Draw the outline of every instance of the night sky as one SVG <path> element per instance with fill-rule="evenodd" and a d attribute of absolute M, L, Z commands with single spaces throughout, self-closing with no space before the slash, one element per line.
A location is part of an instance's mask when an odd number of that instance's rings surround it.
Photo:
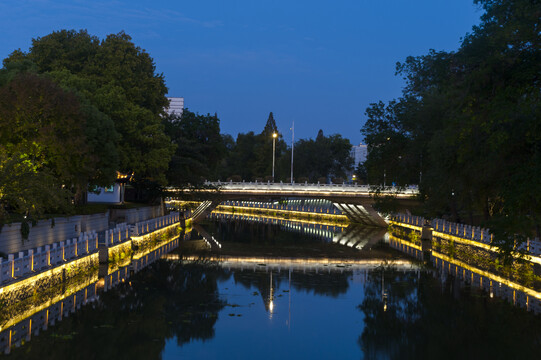
<path fill-rule="evenodd" d="M 451 51 L 457 49 L 461 39 L 479 20 L 481 12 L 471 0 L 289 0 L 241 0 L 153 1 L 131 0 L 112 1 L 2 0 L 0 4 L 0 58 L 5 58 L 15 49 L 28 50 L 32 39 L 60 29 L 87 29 L 89 33 L 100 37 L 123 30 L 132 36 L 134 43 L 147 51 L 154 58 L 158 72 L 164 73 L 170 96 L 184 96 L 186 108 L 201 113 L 219 113 L 222 132 L 235 136 L 240 132 L 261 131 L 271 110 L 274 114 L 278 127 L 289 143 L 291 122 L 295 120 L 295 139 L 315 137 L 320 127 L 325 134 L 340 133 L 355 144 L 363 140 L 359 131 L 365 120 L 364 110 L 372 102 L 387 101 L 400 96 L 403 80 L 395 75 L 395 64 L 410 55 L 424 55 L 431 49 Z"/>

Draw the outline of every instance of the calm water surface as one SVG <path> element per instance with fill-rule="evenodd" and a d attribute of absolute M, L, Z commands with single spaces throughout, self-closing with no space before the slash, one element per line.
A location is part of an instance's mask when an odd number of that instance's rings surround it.
<path fill-rule="evenodd" d="M 107 291 L 100 291 L 76 311 L 67 311 L 62 320 L 35 334 L 5 358 L 76 359 L 346 359 L 490 358 L 494 359 L 539 358 L 541 322 L 538 316 L 506 301 L 498 299 L 478 287 L 466 284 L 457 277 L 404 255 L 399 261 L 376 264 L 372 261 L 361 261 L 352 266 L 313 264 L 304 266 L 273 263 L 226 262 L 218 264 L 204 261 L 186 262 L 170 256 L 131 276 L 118 280 L 118 285 Z M 250 247 L 247 233 L 258 234 L 251 242 L 282 242 L 294 236 L 302 242 L 331 242 L 327 233 L 302 230 L 304 235 L 280 225 L 228 226 L 217 223 L 206 227 L 209 233 L 221 242 L 234 241 L 237 237 Z M 366 245 L 382 247 L 391 253 L 398 253 L 387 245 L 371 240 Z"/>

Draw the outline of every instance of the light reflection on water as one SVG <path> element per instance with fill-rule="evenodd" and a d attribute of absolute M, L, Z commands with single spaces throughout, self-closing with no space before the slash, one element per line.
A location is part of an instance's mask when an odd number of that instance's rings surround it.
<path fill-rule="evenodd" d="M 349 264 L 308 262 L 304 263 L 228 261 L 219 263 L 182 261 L 182 254 L 155 263 L 135 274 L 124 268 L 104 278 L 99 286 L 82 290 L 49 308 L 49 314 L 55 314 L 47 326 L 22 322 L 11 329 L 15 343 L 23 346 L 12 351 L 11 358 L 40 358 L 44 352 L 52 358 L 137 358 L 249 359 L 408 358 L 461 357 L 529 357 L 540 348 L 541 340 L 538 333 L 541 322 L 531 311 L 537 311 L 536 298 L 521 295 L 519 289 L 496 288 L 489 278 L 455 264 L 439 260 L 430 268 L 422 264 L 423 254 L 415 245 L 396 241 L 378 231 L 353 227 L 336 229 L 331 236 L 322 228 L 295 222 L 278 223 L 273 221 L 251 226 L 249 221 L 237 221 L 233 227 L 216 224 L 205 230 L 222 244 L 239 237 L 249 247 L 251 241 L 267 241 L 271 236 L 278 245 L 295 237 L 302 243 L 322 241 L 355 248 L 362 244 L 372 246 L 380 241 L 408 256 L 406 261 L 402 260 L 382 264 L 374 259 Z M 526 307 L 530 313 L 508 303 Z M 499 301 L 492 297 L 502 296 L 507 302 Z M 84 303 L 81 291 L 86 291 Z"/>

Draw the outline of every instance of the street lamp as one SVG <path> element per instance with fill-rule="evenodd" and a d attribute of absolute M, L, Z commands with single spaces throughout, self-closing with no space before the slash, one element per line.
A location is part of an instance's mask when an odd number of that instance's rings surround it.
<path fill-rule="evenodd" d="M 275 170 L 275 141 L 278 135 L 276 132 L 273 132 L 272 136 L 273 138 L 273 152 L 272 169 L 272 180 L 274 184 Z"/>

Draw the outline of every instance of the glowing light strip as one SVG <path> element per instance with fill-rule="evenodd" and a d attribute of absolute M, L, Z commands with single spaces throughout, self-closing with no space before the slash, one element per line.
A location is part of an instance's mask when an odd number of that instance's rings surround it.
<path fill-rule="evenodd" d="M 132 235 L 131 240 L 136 241 L 143 241 L 144 239 L 144 237 L 150 236 L 157 233 L 162 232 L 168 229 L 173 228 L 180 225 L 179 221 L 178 223 L 174 223 L 165 227 L 160 228 L 148 233 L 146 233 L 142 235 L 137 236 L 133 236 Z"/>
<path fill-rule="evenodd" d="M 498 252 L 498 246 L 493 246 L 476 241 L 462 238 L 456 236 L 434 231 L 433 236 L 442 238 L 448 240 L 450 240 L 469 245 L 478 247 L 490 251 L 494 252 Z M 537 256 L 529 255 L 524 256 L 525 261 L 526 260 L 534 263 L 541 264 L 541 258 Z M 515 259 L 521 257 L 517 255 L 513 255 Z"/>
<path fill-rule="evenodd" d="M 155 247 L 154 248 L 142 253 L 138 253 L 135 255 L 133 257 L 134 260 L 138 260 L 144 256 L 145 256 L 154 251 L 164 246 L 169 244 L 174 241 L 179 239 L 181 237 L 177 235 L 168 241 L 160 243 L 160 244 Z"/>
<path fill-rule="evenodd" d="M 251 257 L 221 256 L 210 256 L 205 258 L 205 260 L 217 262 L 244 263 L 274 265 L 289 265 L 305 265 L 309 264 L 316 265 L 381 265 L 386 263 L 383 260 L 379 259 L 364 259 L 360 260 L 356 259 L 322 258 L 305 258 L 301 259 L 297 258 Z M 188 256 L 182 257 L 178 254 L 169 254 L 164 256 L 164 259 L 171 260 L 177 260 L 194 261 L 201 260 L 201 258 L 197 256 Z M 390 263 L 390 265 L 415 265 L 414 263 L 408 260 L 395 260 Z"/>
<path fill-rule="evenodd" d="M 437 237 L 458 242 L 472 246 L 478 247 L 486 250 L 494 252 L 498 252 L 498 247 L 489 245 L 478 241 L 466 239 L 457 236 L 444 233 L 437 231 L 432 232 L 433 237 Z M 390 224 L 412 229 L 418 231 L 422 231 L 422 227 L 417 226 L 398 222 L 394 221 L 389 221 Z M 526 260 L 534 263 L 541 264 L 541 257 L 532 255 L 527 255 L 523 258 Z M 521 258 L 517 255 L 514 255 L 515 258 Z"/>
<path fill-rule="evenodd" d="M 301 194 L 332 195 L 336 194 L 343 195 L 370 197 L 377 192 L 367 187 L 354 189 L 338 184 L 334 186 L 312 184 L 307 186 L 302 185 L 274 184 L 267 184 L 263 183 L 257 184 L 244 183 L 240 184 L 216 183 L 209 183 L 219 188 L 211 189 L 187 189 L 169 188 L 170 191 L 182 192 L 187 191 L 192 192 L 215 192 L 239 194 L 244 194 L 248 193 L 257 194 L 295 194 L 299 193 Z M 403 192 L 398 192 L 395 190 L 385 190 L 379 192 L 382 194 L 390 194 L 399 197 L 403 197 L 412 198 L 418 194 L 418 191 L 410 189 Z"/>
<path fill-rule="evenodd" d="M 200 189 L 196 192 L 207 192 L 214 193 L 218 192 L 223 194 L 236 195 L 253 195 L 276 196 L 300 196 L 323 197 L 340 197 L 363 198 L 371 199 L 373 193 L 367 192 L 338 191 L 325 191 L 303 190 L 269 189 L 271 190 L 241 189 L 221 189 L 217 190 L 211 189 Z M 414 200 L 415 194 L 404 194 L 388 193 L 382 192 L 382 194 L 391 194 L 397 197 L 397 198 L 410 199 Z"/>
<path fill-rule="evenodd" d="M 307 224 L 312 224 L 330 226 L 336 226 L 344 228 L 348 226 L 340 223 L 320 221 L 300 219 L 294 219 L 288 218 L 269 215 L 265 215 L 248 213 L 243 213 L 235 212 L 224 210 L 214 210 L 211 214 L 221 214 L 228 215 L 245 216 L 249 216 L 259 218 L 265 218 L 277 220 L 281 220 L 304 223 Z M 268 210 L 265 212 L 276 212 L 288 214 L 301 214 L 305 217 L 307 217 L 307 214 L 314 214 L 312 213 L 292 211 L 285 210 L 271 209 L 255 209 L 257 210 Z M 323 217 L 328 217 L 335 218 L 340 221 L 344 222 L 348 222 L 348 218 L 344 215 L 328 214 L 320 214 L 323 215 L 327 215 Z M 254 209 L 250 207 L 233 207 L 236 209 L 238 208 L 243 209 Z M 318 214 L 314 216 L 319 216 L 319 213 L 314 213 Z"/>
<path fill-rule="evenodd" d="M 541 293 L 513 282 L 509 280 L 481 269 L 476 268 L 470 265 L 459 260 L 453 259 L 443 254 L 433 251 L 432 250 L 432 255 L 440 259 L 461 267 L 466 269 L 479 275 L 484 276 L 492 280 L 497 282 L 502 283 L 515 290 L 518 290 L 523 292 L 530 296 L 534 297 L 541 300 Z"/>
<path fill-rule="evenodd" d="M 93 262 L 98 262 L 98 251 L 82 258 L 75 259 L 67 263 L 58 265 L 51 269 L 45 270 L 37 274 L 27 278 L 24 278 L 15 282 L 0 288 L 0 294 L 10 292 L 16 290 L 21 287 L 29 285 L 33 285 L 39 280 L 45 277 L 50 277 L 56 275 L 60 273 L 65 269 L 69 267 L 76 267 L 80 265 L 80 263 Z"/>
<path fill-rule="evenodd" d="M 388 220 L 389 224 L 398 226 L 407 228 L 421 232 L 422 231 L 422 227 L 420 226 L 412 225 L 404 223 L 398 222 L 392 220 Z"/>

